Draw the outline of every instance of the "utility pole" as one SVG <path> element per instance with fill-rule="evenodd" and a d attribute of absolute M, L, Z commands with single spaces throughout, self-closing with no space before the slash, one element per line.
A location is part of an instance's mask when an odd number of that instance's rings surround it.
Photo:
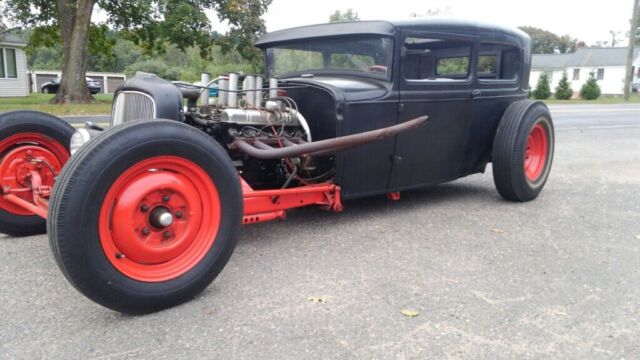
<path fill-rule="evenodd" d="M 631 23 L 631 29 L 629 37 L 629 44 L 627 58 L 624 97 L 625 102 L 628 102 L 630 99 L 631 85 L 633 78 L 633 65 L 635 44 L 636 36 L 637 36 L 639 23 L 638 14 L 640 11 L 640 0 L 634 0 L 633 11 Z"/>

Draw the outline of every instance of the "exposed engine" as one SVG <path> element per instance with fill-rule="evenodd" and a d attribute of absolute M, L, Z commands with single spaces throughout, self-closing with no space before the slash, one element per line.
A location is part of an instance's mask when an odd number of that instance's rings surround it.
<path fill-rule="evenodd" d="M 271 79 L 266 88 L 262 77 L 249 75 L 242 77 L 238 74 L 232 73 L 213 80 L 203 79 L 202 87 L 184 83 L 171 83 L 151 75 L 139 75 L 129 81 L 117 92 L 114 102 L 112 125 L 118 125 L 131 120 L 163 118 L 181 121 L 198 128 L 211 135 L 222 145 L 228 148 L 231 157 L 243 178 L 254 188 L 276 188 L 327 181 L 334 176 L 333 158 L 329 156 L 320 157 L 307 155 L 265 160 L 250 157 L 230 145 L 239 140 L 250 142 L 257 147 L 270 148 L 281 148 L 291 145 L 306 144 L 314 141 L 307 121 L 292 98 L 286 96 L 285 89 L 279 87 L 278 79 Z"/>

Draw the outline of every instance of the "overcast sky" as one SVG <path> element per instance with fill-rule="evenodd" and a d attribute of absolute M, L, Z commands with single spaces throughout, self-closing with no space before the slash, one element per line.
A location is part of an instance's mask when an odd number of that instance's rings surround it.
<path fill-rule="evenodd" d="M 611 41 L 610 30 L 619 31 L 624 34 L 629 31 L 629 21 L 633 4 L 633 0 L 614 0 L 600 1 L 578 0 L 435 0 L 428 1 L 421 0 L 274 0 L 265 18 L 269 32 L 290 27 L 327 22 L 331 13 L 337 10 L 355 9 L 362 20 L 385 20 L 408 19 L 411 13 L 425 14 L 430 9 L 438 8 L 446 11 L 446 18 L 470 19 L 510 26 L 528 25 L 543 28 L 562 35 L 568 34 L 591 45 L 597 41 Z"/>

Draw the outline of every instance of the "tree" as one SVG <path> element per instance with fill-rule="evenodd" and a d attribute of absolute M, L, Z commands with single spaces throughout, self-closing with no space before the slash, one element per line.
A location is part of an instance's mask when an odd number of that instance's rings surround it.
<path fill-rule="evenodd" d="M 558 51 L 561 53 L 575 52 L 578 40 L 567 35 L 559 36 L 549 31 L 534 27 L 527 26 L 523 26 L 519 28 L 528 34 L 532 38 L 533 46 L 533 53 L 538 54 L 552 54 Z"/>
<path fill-rule="evenodd" d="M 534 98 L 538 100 L 544 100 L 548 99 L 551 95 L 549 78 L 547 72 L 541 73 L 536 87 L 533 93 Z"/>
<path fill-rule="evenodd" d="M 450 15 L 451 11 L 450 7 L 443 8 L 445 9 L 439 8 L 428 9 L 423 13 L 419 13 L 415 12 L 410 14 L 409 16 L 413 18 L 434 17 L 436 17 L 444 15 Z"/>
<path fill-rule="evenodd" d="M 89 0 L 4 0 L 3 10 L 13 21 L 26 27 L 34 27 L 46 29 L 42 33 L 54 39 L 57 34 L 62 45 L 62 81 L 59 91 L 53 101 L 61 103 L 87 102 L 93 100 L 84 82 L 89 60 L 89 44 L 94 44 L 94 38 L 89 39 L 97 31 L 96 37 L 108 41 L 106 34 L 107 26 L 120 31 L 149 53 L 162 50 L 165 43 L 174 43 L 182 50 L 197 45 L 205 56 L 214 41 L 211 35 L 211 25 L 205 11 L 212 10 L 216 12 L 220 21 L 227 21 L 231 28 L 226 35 L 214 40 L 225 49 L 238 49 L 243 56 L 250 59 L 258 59 L 261 53 L 251 45 L 259 35 L 266 30 L 262 17 L 272 0 Z M 92 24 L 92 15 L 97 7 L 107 14 L 106 24 Z M 113 46 L 114 42 L 98 43 L 98 47 Z"/>
<path fill-rule="evenodd" d="M 573 95 L 573 91 L 570 84 L 568 80 L 568 76 L 566 72 L 564 72 L 562 77 L 558 85 L 555 90 L 555 98 L 559 100 L 570 100 Z"/>
<path fill-rule="evenodd" d="M 594 100 L 599 98 L 601 94 L 601 89 L 598 83 L 594 73 L 592 71 L 589 78 L 582 88 L 580 94 L 583 99 L 588 100 Z"/>
<path fill-rule="evenodd" d="M 349 9 L 345 11 L 336 10 L 330 17 L 329 20 L 332 23 L 343 22 L 356 21 L 360 21 L 359 14 L 352 9 Z"/>

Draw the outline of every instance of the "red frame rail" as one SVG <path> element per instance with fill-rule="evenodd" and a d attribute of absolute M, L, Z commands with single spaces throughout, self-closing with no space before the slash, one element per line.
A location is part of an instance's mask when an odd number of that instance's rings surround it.
<path fill-rule="evenodd" d="M 311 206 L 319 206 L 330 211 L 339 212 L 343 210 L 340 191 L 340 187 L 331 183 L 318 184 L 288 189 L 268 190 L 255 190 L 240 177 L 244 201 L 244 209 L 243 224 L 252 224 L 286 219 L 286 210 Z M 2 195 L 4 199 L 36 215 L 46 219 L 48 211 L 48 198 L 51 192 L 51 187 L 40 185 L 39 176 L 35 171 L 31 176 L 32 189 L 2 189 Z M 15 195 L 16 192 L 26 192 L 33 191 L 33 203 Z"/>

